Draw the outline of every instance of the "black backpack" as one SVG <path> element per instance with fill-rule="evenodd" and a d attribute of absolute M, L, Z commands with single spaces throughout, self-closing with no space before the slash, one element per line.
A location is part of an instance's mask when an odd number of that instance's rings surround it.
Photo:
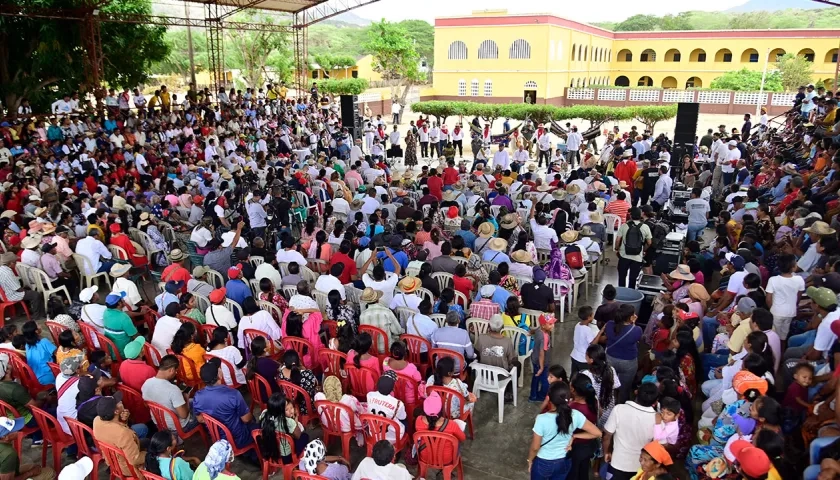
<path fill-rule="evenodd" d="M 641 230 L 644 223 L 637 221 L 628 222 L 628 229 L 624 239 L 624 247 L 626 255 L 637 255 L 641 254 L 643 250 L 644 240 Z"/>

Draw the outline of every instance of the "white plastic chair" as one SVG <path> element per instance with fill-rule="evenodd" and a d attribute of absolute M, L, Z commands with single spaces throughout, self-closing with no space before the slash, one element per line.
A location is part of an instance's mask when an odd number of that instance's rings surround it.
<path fill-rule="evenodd" d="M 109 290 L 111 289 L 111 284 L 110 277 L 108 272 L 95 272 L 93 267 L 88 258 L 82 255 L 73 253 L 72 257 L 76 263 L 81 278 L 85 288 L 92 286 L 95 280 L 98 286 L 98 279 L 104 278 Z M 85 274 L 86 271 L 93 272 L 92 274 Z"/>
<path fill-rule="evenodd" d="M 417 313 L 417 311 L 411 308 L 407 307 L 396 307 L 396 314 L 400 322 L 400 323 L 404 330 L 406 329 L 407 323 L 411 317 Z"/>
<path fill-rule="evenodd" d="M 551 251 L 546 249 L 537 249 L 537 260 L 540 265 L 544 265 L 550 262 L 551 255 Z"/>
<path fill-rule="evenodd" d="M 281 262 L 283 263 L 278 263 L 278 269 L 282 276 L 286 276 L 289 275 L 288 266 L 289 264 L 286 262 Z"/>
<path fill-rule="evenodd" d="M 278 307 L 270 301 L 258 300 L 257 304 L 261 310 L 265 310 L 271 313 L 273 317 L 279 321 L 281 321 L 283 317 L 283 314 L 279 307 Z"/>
<path fill-rule="evenodd" d="M 466 320 L 466 329 L 471 339 L 473 344 L 476 342 L 479 335 L 486 334 L 489 330 L 489 320 L 483 319 L 484 318 L 471 317 Z"/>
<path fill-rule="evenodd" d="M 515 280 L 516 279 L 518 285 L 517 289 L 521 291 L 522 287 L 526 284 L 529 283 L 533 283 L 533 279 L 527 277 L 514 275 Z"/>
<path fill-rule="evenodd" d="M 428 299 L 433 306 L 435 301 L 434 295 L 430 290 L 421 287 L 416 290 L 418 296 Z"/>
<path fill-rule="evenodd" d="M 457 263 L 462 264 L 465 266 L 469 265 L 468 264 L 468 259 L 467 259 L 463 257 L 449 257 Z M 459 227 L 455 229 L 458 230 Z"/>
<path fill-rule="evenodd" d="M 621 220 L 618 215 L 606 213 L 608 214 L 603 214 L 606 228 L 606 233 L 608 240 L 610 235 L 612 235 L 612 239 L 613 249 L 617 248 L 616 247 L 617 237 L 617 233 L 621 225 Z"/>
<path fill-rule="evenodd" d="M 502 206 L 500 205 L 492 205 L 490 208 L 492 215 L 494 218 L 499 216 Z"/>
<path fill-rule="evenodd" d="M 530 327 L 535 328 L 538 326 L 539 317 L 544 313 L 540 311 L 531 309 L 520 308 L 520 313 L 528 318 L 529 323 Z"/>
<path fill-rule="evenodd" d="M 555 301 L 559 301 L 561 303 L 560 322 L 564 323 L 565 312 L 567 307 L 571 310 L 570 300 L 567 292 L 573 292 L 573 283 L 569 281 L 558 279 L 546 279 L 545 285 L 551 287 L 554 293 L 554 297 Z M 566 289 L 566 293 L 562 292 L 564 287 Z"/>
<path fill-rule="evenodd" d="M 69 303 L 72 303 L 72 299 L 68 290 L 64 285 L 53 287 L 49 278 L 45 271 L 37 268 L 30 268 L 30 271 L 36 282 L 38 289 L 44 294 L 44 305 L 47 305 L 50 296 L 54 293 L 61 293 L 65 295 Z"/>
<path fill-rule="evenodd" d="M 281 291 L 284 296 L 285 296 L 287 300 L 291 299 L 292 296 L 297 294 L 297 287 L 293 285 L 289 285 L 281 287 Z"/>
<path fill-rule="evenodd" d="M 529 333 L 523 329 L 517 327 L 507 326 L 502 328 L 501 333 L 511 339 L 521 365 L 523 365 L 522 371 L 522 375 L 519 376 L 518 383 L 519 387 L 523 387 L 524 373 L 526 362 L 530 357 L 533 350 L 531 343 L 531 337 Z M 526 350 L 524 354 L 520 355 L 519 352 L 520 339 L 524 337 L 525 339 Z"/>
<path fill-rule="evenodd" d="M 457 304 L 462 305 L 465 311 L 469 309 L 470 299 L 466 295 L 459 291 L 454 290 L 454 302 Z"/>
<path fill-rule="evenodd" d="M 409 266 L 406 270 L 406 276 L 414 277 L 418 277 L 420 271 L 420 267 L 414 266 Z"/>
<path fill-rule="evenodd" d="M 247 281 L 254 297 L 258 297 L 260 292 L 260 281 L 256 279 L 251 279 Z"/>
<path fill-rule="evenodd" d="M 210 285 L 217 289 L 225 286 L 224 277 L 220 273 L 212 269 L 207 271 L 207 280 Z"/>
<path fill-rule="evenodd" d="M 431 314 L 430 317 L 433 321 L 435 321 L 440 328 L 442 328 L 446 326 L 446 314 Z"/>
<path fill-rule="evenodd" d="M 509 372 L 500 367 L 487 365 L 476 362 L 470 365 L 475 375 L 475 382 L 473 386 L 473 392 L 478 399 L 481 391 L 496 393 L 498 398 L 498 422 L 503 424 L 504 408 L 504 394 L 508 384 L 512 382 L 513 403 L 515 408 L 517 405 L 517 383 L 511 381 L 518 376 L 517 367 L 513 366 Z"/>
<path fill-rule="evenodd" d="M 577 301 L 580 291 L 580 285 L 583 285 L 584 287 L 586 297 L 588 297 L 589 284 L 588 283 L 589 272 L 587 272 L 581 276 L 574 278 L 574 289 L 572 297 L 572 310 L 577 306 Z"/>
<path fill-rule="evenodd" d="M 251 256 L 249 260 L 253 267 L 257 268 L 256 267 L 264 263 L 265 261 L 264 257 L 260 256 Z"/>
<path fill-rule="evenodd" d="M 328 295 L 327 293 L 317 290 L 313 290 L 313 296 L 320 309 L 322 313 L 326 313 L 329 304 Z"/>
<path fill-rule="evenodd" d="M 196 292 L 190 292 L 196 300 L 196 306 L 201 312 L 205 312 L 211 304 L 209 298 L 203 295 Z"/>
<path fill-rule="evenodd" d="M 490 261 L 482 261 L 482 266 L 486 269 L 488 273 L 497 270 L 499 263 Z"/>
<path fill-rule="evenodd" d="M 422 207 L 422 209 L 423 217 L 426 218 L 428 217 L 431 209 L 431 205 L 427 204 Z"/>
<path fill-rule="evenodd" d="M 142 231 L 138 230 L 137 235 L 140 240 L 138 243 L 146 250 L 147 259 L 150 265 L 154 264 L 152 258 L 155 253 L 162 252 L 163 250 L 156 247 L 154 243 L 151 239 L 149 235 Z"/>
<path fill-rule="evenodd" d="M 225 298 L 225 307 L 236 315 L 238 312 L 238 317 L 241 319 L 244 313 L 242 306 L 237 302 L 233 300 Z"/>
<path fill-rule="evenodd" d="M 431 278 L 437 281 L 440 292 L 441 291 L 448 287 L 452 287 L 454 284 L 454 275 L 449 273 L 443 272 L 436 272 L 431 274 Z"/>

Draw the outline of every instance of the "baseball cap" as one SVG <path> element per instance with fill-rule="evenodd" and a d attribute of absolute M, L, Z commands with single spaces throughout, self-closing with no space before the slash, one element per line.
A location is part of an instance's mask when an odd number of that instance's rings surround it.
<path fill-rule="evenodd" d="M 4 437 L 12 433 L 19 431 L 24 427 L 25 423 L 24 418 L 12 418 L 3 416 L 5 417 L 0 417 L 0 438 Z"/>
<path fill-rule="evenodd" d="M 754 300 L 750 298 L 745 296 L 740 299 L 737 304 L 737 311 L 745 315 L 751 315 L 756 308 L 756 304 Z"/>
<path fill-rule="evenodd" d="M 79 294 L 79 299 L 86 303 L 90 302 L 93 296 L 98 290 L 98 286 L 96 285 L 83 289 Z"/>
<path fill-rule="evenodd" d="M 553 324 L 557 321 L 555 317 L 551 315 L 542 314 L 539 318 L 539 324 L 540 326 Z"/>
<path fill-rule="evenodd" d="M 139 357 L 142 352 L 144 344 L 146 343 L 144 336 L 139 336 L 124 346 L 124 356 L 129 359 L 135 359 Z"/>
<path fill-rule="evenodd" d="M 60 372 L 65 375 L 74 375 L 79 368 L 81 364 L 81 356 L 71 356 L 63 359 L 60 364 Z"/>
<path fill-rule="evenodd" d="M 103 396 L 98 400 L 96 405 L 97 415 L 101 417 L 112 417 L 115 413 L 116 407 L 122 400 L 122 392 L 115 392 L 113 396 Z"/>
<path fill-rule="evenodd" d="M 440 415 L 442 408 L 442 400 L 440 396 L 437 392 L 433 392 L 432 394 L 427 397 L 423 404 L 424 413 L 429 416 L 436 416 Z"/>
<path fill-rule="evenodd" d="M 837 304 L 837 296 L 833 291 L 825 287 L 818 287 L 810 286 L 806 291 L 806 295 L 822 308 L 826 308 Z"/>
<path fill-rule="evenodd" d="M 184 283 L 183 281 L 178 281 L 170 280 L 166 282 L 165 287 L 166 292 L 171 293 L 173 294 L 177 292 L 183 287 Z"/>
<path fill-rule="evenodd" d="M 771 465 L 770 459 L 764 451 L 754 446 L 749 442 L 745 440 L 737 440 L 731 444 L 730 450 L 738 463 L 742 472 L 748 476 L 754 478 L 762 477 L 770 471 Z"/>
<path fill-rule="evenodd" d="M 112 293 L 107 296 L 105 300 L 106 305 L 110 307 L 114 307 L 126 296 L 126 292 L 122 291 L 118 293 Z"/>
<path fill-rule="evenodd" d="M 377 388 L 378 392 L 382 395 L 390 395 L 393 391 L 396 381 L 396 373 L 393 372 L 393 370 L 390 370 L 383 373 L 383 374 L 379 379 L 377 383 Z"/>
<path fill-rule="evenodd" d="M 94 463 L 90 458 L 85 456 L 80 459 L 76 462 L 68 465 L 62 469 L 58 476 L 58 480 L 84 480 L 93 470 Z"/>
<path fill-rule="evenodd" d="M 218 380 L 219 376 L 220 360 L 216 358 L 210 360 L 201 367 L 200 372 L 200 376 L 202 381 L 207 385 L 214 385 Z"/>

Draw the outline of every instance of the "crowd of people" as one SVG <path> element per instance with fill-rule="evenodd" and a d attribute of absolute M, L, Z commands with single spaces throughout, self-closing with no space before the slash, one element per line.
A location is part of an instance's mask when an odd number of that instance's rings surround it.
<path fill-rule="evenodd" d="M 232 458 L 257 465 L 281 464 L 329 479 L 414 478 L 407 466 L 460 468 L 460 443 L 474 437 L 475 371 L 489 369 L 499 378 L 530 377 L 529 401 L 542 404 L 523 466 L 534 480 L 601 477 L 618 479 L 719 478 L 799 478 L 826 479 L 840 473 L 834 368 L 840 281 L 837 240 L 840 165 L 834 98 L 809 86 L 775 127 L 763 114 L 758 127 L 721 128 L 698 139 L 695 151 L 672 161 L 668 136 L 615 128 L 602 140 L 583 139 L 572 124 L 560 148 L 552 149 L 548 130 L 537 124 L 533 153 L 518 131 L 500 141 L 477 121 L 449 130 L 419 115 L 404 134 L 370 115 L 358 140 L 317 87 L 294 101 L 284 87 L 267 86 L 266 92 L 189 90 L 182 103 L 162 87 L 150 101 L 112 92 L 102 113 L 84 113 L 71 95 L 55 103 L 53 118 L 21 117 L 0 124 L 0 181 L 2 185 L 0 288 L 6 312 L 25 307 L 26 322 L 9 321 L 0 331 L 0 395 L 7 417 L 0 418 L 0 477 L 83 479 L 96 467 L 86 454 L 112 446 L 122 451 L 118 468 L 124 476 L 159 475 L 168 480 L 234 478 Z M 616 299 L 622 288 L 635 288 L 640 272 L 651 274 L 667 232 L 671 192 L 679 188 L 690 191 L 682 263 L 662 276 L 664 291 L 652 301 L 650 316 Z M 70 437 L 64 453 L 78 460 L 61 467 L 61 451 L 52 468 L 22 465 L 19 439 L 25 434 L 36 444 Z M 618 257 L 618 285 L 603 287 L 601 306 L 587 305 L 582 287 L 603 275 L 610 244 Z M 368 448 L 364 460 L 354 465 L 345 446 L 338 457 L 327 455 L 329 437 L 315 438 L 313 424 Z M 560 359 L 556 322 L 576 316 L 570 365 Z M 195 432 L 213 439 L 203 460 L 181 449 Z M 455 160 L 464 136 L 473 140 L 474 161 Z M 503 400 L 515 401 L 509 384 Z"/>

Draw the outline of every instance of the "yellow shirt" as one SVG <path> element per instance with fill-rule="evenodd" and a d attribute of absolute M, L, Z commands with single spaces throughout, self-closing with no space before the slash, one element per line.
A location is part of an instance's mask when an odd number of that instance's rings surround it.
<path fill-rule="evenodd" d="M 280 92 L 280 97 L 284 99 L 286 98 L 288 90 L 286 87 L 281 87 Z"/>
<path fill-rule="evenodd" d="M 277 94 L 273 89 L 269 89 L 267 93 L 267 97 L 269 100 L 273 100 L 277 98 Z"/>
<path fill-rule="evenodd" d="M 825 116 L 824 121 L 825 122 L 833 124 L 835 121 L 837 109 L 836 108 L 833 110 Z"/>
<path fill-rule="evenodd" d="M 743 344 L 746 338 L 751 331 L 750 322 L 749 320 L 742 320 L 739 324 L 730 337 L 728 347 L 733 352 L 740 352 L 743 347 Z"/>
<path fill-rule="evenodd" d="M 168 106 L 171 104 L 171 100 L 170 93 L 168 92 L 163 92 L 160 94 L 161 102 L 164 106 Z"/>

